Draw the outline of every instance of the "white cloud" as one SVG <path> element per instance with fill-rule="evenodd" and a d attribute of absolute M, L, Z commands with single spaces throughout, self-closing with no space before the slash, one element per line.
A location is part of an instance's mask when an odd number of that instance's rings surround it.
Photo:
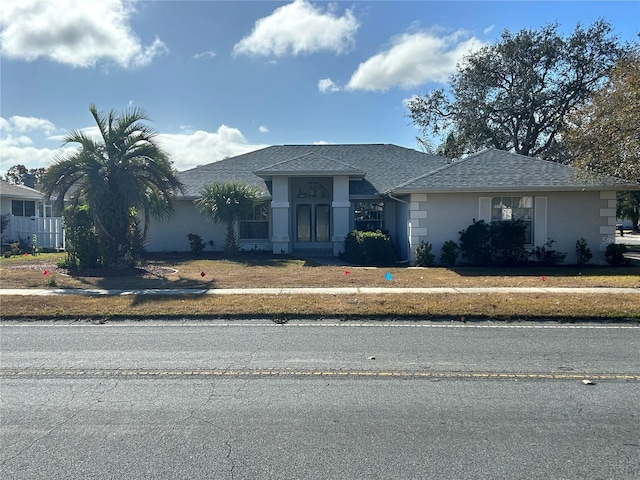
<path fill-rule="evenodd" d="M 198 53 L 193 56 L 193 58 L 197 60 L 204 59 L 211 59 L 217 56 L 216 52 L 210 51 L 206 51 L 204 52 Z"/>
<path fill-rule="evenodd" d="M 259 132 L 262 133 L 269 133 L 270 131 L 268 127 L 263 125 L 259 127 Z"/>
<path fill-rule="evenodd" d="M 46 58 L 53 61 L 77 67 L 93 67 L 100 59 L 125 67 L 140 67 L 149 64 L 155 57 L 168 51 L 166 45 L 157 37 L 149 46 L 143 46 L 130 27 L 129 19 L 135 12 L 133 1 L 121 0 L 103 0 L 99 1 L 71 0 L 41 1 L 35 0 L 23 0 L 11 2 L 3 2 L 0 6 L 0 16 L 2 53 L 5 57 L 33 61 L 39 58 Z"/>
<path fill-rule="evenodd" d="M 319 80 L 318 84 L 318 88 L 321 93 L 331 93 L 339 91 L 340 89 L 330 78 L 327 78 Z"/>
<path fill-rule="evenodd" d="M 223 124 L 214 132 L 208 132 L 200 130 L 188 135 L 184 134 L 159 134 L 157 138 L 159 143 L 170 155 L 174 163 L 174 167 L 180 171 L 221 160 L 227 157 L 235 156 L 265 147 L 268 145 L 253 145 L 248 143 L 240 130 Z"/>
<path fill-rule="evenodd" d="M 385 91 L 392 87 L 410 88 L 420 86 L 428 82 L 446 82 L 451 74 L 455 72 L 456 65 L 465 56 L 484 45 L 474 37 L 468 38 L 464 32 L 459 31 L 450 35 L 439 37 L 432 33 L 422 32 L 410 34 L 404 34 L 394 39 L 392 47 L 372 57 L 360 64 L 358 68 L 352 75 L 346 88 L 352 90 Z"/>
<path fill-rule="evenodd" d="M 11 126 L 10 122 L 2 117 L 0 117 L 0 132 L 5 131 L 9 131 L 11 127 Z"/>
<path fill-rule="evenodd" d="M 259 19 L 250 35 L 243 38 L 234 48 L 234 54 L 243 54 L 265 56 L 277 56 L 306 54 L 322 51 L 341 53 L 349 49 L 354 43 L 354 36 L 359 26 L 358 22 L 351 10 L 347 9 L 343 16 L 337 16 L 334 11 L 336 5 L 330 5 L 328 10 L 324 12 L 305 0 L 296 0 L 292 3 L 278 8 L 269 16 Z"/>
<path fill-rule="evenodd" d="M 159 143 L 171 157 L 175 168 L 181 171 L 200 165 L 217 161 L 228 157 L 242 154 L 268 146 L 263 144 L 250 144 L 239 130 L 222 124 L 215 132 L 201 131 L 167 134 L 160 133 L 157 137 Z M 45 142 L 57 143 L 58 148 L 47 148 L 46 143 L 34 141 L 34 137 L 21 134 L 25 125 L 30 125 L 24 120 L 32 117 L 12 117 L 7 120 L 0 116 L 0 174 L 4 174 L 12 165 L 21 164 L 30 169 L 50 166 L 55 158 L 68 154 L 77 149 L 77 144 L 70 144 L 60 147 L 64 135 L 53 135 L 45 137 Z M 49 130 L 57 130 L 53 124 L 43 119 L 33 119 L 41 122 L 33 122 L 32 134 L 37 135 Z M 85 134 L 96 139 L 101 138 L 97 125 L 80 129 Z"/>
<path fill-rule="evenodd" d="M 0 151 L 2 151 L 2 155 L 0 155 L 0 172 L 5 172 L 11 167 L 15 165 L 24 165 L 29 169 L 34 168 L 47 167 L 51 165 L 53 159 L 57 156 L 73 148 L 58 148 L 54 149 L 50 148 L 40 148 L 36 146 L 31 138 L 23 135 L 16 136 L 10 135 L 3 135 L 0 139 Z"/>
<path fill-rule="evenodd" d="M 36 131 L 40 130 L 48 136 L 56 130 L 55 125 L 48 120 L 34 117 L 11 116 L 8 121 L 4 121 L 0 128 L 5 129 L 8 131 L 24 132 L 31 131 Z"/>
<path fill-rule="evenodd" d="M 314 145 L 329 145 L 330 143 L 326 141 L 322 140 L 318 141 L 314 141 L 313 144 Z"/>
<path fill-rule="evenodd" d="M 485 34 L 487 34 L 493 31 L 495 27 L 496 26 L 492 24 L 484 29 L 483 32 Z"/>
<path fill-rule="evenodd" d="M 10 167 L 20 164 L 30 169 L 50 166 L 54 158 L 66 151 L 74 149 L 70 146 L 54 148 L 42 147 L 40 140 L 47 142 L 55 142 L 59 145 L 64 135 L 52 135 L 57 132 L 62 132 L 50 120 L 40 118 L 21 116 L 12 116 L 7 119 L 0 117 L 0 166 L 0 172 L 6 172 Z"/>

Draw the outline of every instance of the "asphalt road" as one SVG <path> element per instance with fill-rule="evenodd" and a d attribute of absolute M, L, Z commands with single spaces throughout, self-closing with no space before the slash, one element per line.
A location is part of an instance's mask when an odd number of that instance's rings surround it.
<path fill-rule="evenodd" d="M 5 325 L 0 326 L 0 475 L 3 479 L 112 478 L 346 479 L 497 478 L 596 478 L 637 479 L 640 471 L 640 354 L 640 328 L 611 325 L 374 324 L 276 324 L 253 322 L 225 322 L 207 324 Z"/>

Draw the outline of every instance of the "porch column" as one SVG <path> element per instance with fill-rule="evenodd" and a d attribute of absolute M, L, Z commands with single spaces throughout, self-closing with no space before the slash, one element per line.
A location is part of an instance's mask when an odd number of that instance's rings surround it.
<path fill-rule="evenodd" d="M 272 236 L 271 240 L 272 246 L 272 251 L 274 254 L 291 253 L 291 246 L 289 234 L 289 211 L 290 207 L 289 198 L 289 194 L 288 177 L 278 176 L 272 177 L 272 199 L 271 206 Z"/>
<path fill-rule="evenodd" d="M 600 196 L 601 207 L 599 210 L 600 223 L 599 232 L 601 239 L 598 249 L 599 254 L 597 259 L 593 259 L 600 265 L 606 265 L 606 259 L 605 254 L 608 244 L 615 243 L 615 226 L 617 222 L 616 215 L 617 195 L 615 191 L 601 191 L 599 196 Z"/>
<path fill-rule="evenodd" d="M 349 231 L 350 225 L 350 215 L 351 207 L 349 197 L 349 176 L 334 176 L 333 181 L 333 200 L 332 204 L 333 216 L 333 233 L 332 237 L 333 251 L 334 255 L 338 255 L 344 251 L 344 242 Z"/>
<path fill-rule="evenodd" d="M 416 260 L 415 255 L 416 246 L 420 245 L 421 242 L 427 242 L 427 227 L 426 223 L 427 215 L 427 194 L 411 194 L 410 199 L 408 217 L 409 217 L 408 226 L 409 250 L 409 259 L 411 265 L 415 265 Z"/>

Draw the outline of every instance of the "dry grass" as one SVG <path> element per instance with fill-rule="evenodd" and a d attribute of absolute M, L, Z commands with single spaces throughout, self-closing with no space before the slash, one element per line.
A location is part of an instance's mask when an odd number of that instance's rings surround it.
<path fill-rule="evenodd" d="M 378 318 L 429 319 L 448 318 L 463 319 L 526 319 L 530 318 L 575 319 L 638 319 L 640 315 L 640 297 L 636 294 L 609 295 L 599 294 L 489 294 L 409 295 L 386 294 L 382 295 L 335 295 L 307 296 L 300 295 L 218 296 L 207 295 L 183 297 L 141 296 L 114 297 L 58 296 L 26 301 L 24 297 L 0 297 L 3 318 L 62 318 L 69 319 L 150 318 L 204 318 L 269 317 L 282 322 L 290 318 Z M 345 266 L 324 266 L 289 257 L 256 256 L 234 261 L 211 257 L 195 258 L 186 255 L 164 256 L 150 260 L 146 269 L 136 272 L 87 272 L 83 275 L 69 275 L 54 266 L 63 255 L 46 254 L 0 260 L 0 278 L 3 288 L 206 288 L 219 289 L 249 287 L 465 287 L 518 286 L 575 287 L 640 287 L 640 268 L 568 267 L 515 269 L 441 268 L 368 268 Z M 387 273 L 392 274 L 392 281 L 387 280 Z"/>

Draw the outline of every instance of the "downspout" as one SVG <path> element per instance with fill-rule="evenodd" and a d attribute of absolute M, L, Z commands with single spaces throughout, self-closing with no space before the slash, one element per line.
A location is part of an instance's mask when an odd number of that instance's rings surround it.
<path fill-rule="evenodd" d="M 404 204 L 408 205 L 410 203 L 409 202 L 393 196 L 391 193 L 387 192 L 386 195 L 389 198 Z M 410 255 L 410 247 L 409 238 L 407 238 L 407 255 Z M 409 263 L 410 259 L 406 258 L 402 260 L 399 260 L 399 263 Z"/>

